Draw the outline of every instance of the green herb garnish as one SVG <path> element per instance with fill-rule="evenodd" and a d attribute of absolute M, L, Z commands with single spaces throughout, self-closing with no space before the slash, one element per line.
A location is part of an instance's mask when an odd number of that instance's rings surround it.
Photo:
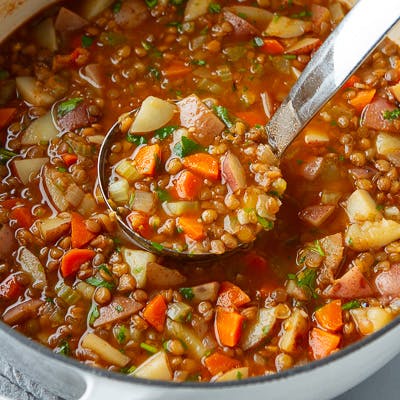
<path fill-rule="evenodd" d="M 233 125 L 233 123 L 230 116 L 228 111 L 225 107 L 221 106 L 214 106 L 214 111 L 217 115 L 225 124 L 228 128 L 231 128 Z"/>
<path fill-rule="evenodd" d="M 309 247 L 309 249 L 319 254 L 323 257 L 325 256 L 325 253 L 323 249 L 319 240 L 315 240 L 312 246 Z"/>
<path fill-rule="evenodd" d="M 199 152 L 204 151 L 204 148 L 202 146 L 190 139 L 185 136 L 182 136 L 181 141 L 181 142 L 175 144 L 174 148 L 173 149 L 173 153 L 179 157 L 185 157 L 191 154 Z"/>
<path fill-rule="evenodd" d="M 284 58 L 289 60 L 296 59 L 297 57 L 296 55 L 292 54 L 286 54 L 282 56 Z"/>
<path fill-rule="evenodd" d="M 289 17 L 293 18 L 308 18 L 312 16 L 312 12 L 308 10 L 304 10 L 298 13 L 294 14 L 293 14 Z"/>
<path fill-rule="evenodd" d="M 144 136 L 138 135 L 136 135 L 128 133 L 126 136 L 126 140 L 131 143 L 135 144 L 137 146 L 148 143 L 147 142 L 147 140 Z"/>
<path fill-rule="evenodd" d="M 352 300 L 342 305 L 342 309 L 344 310 L 348 310 L 361 307 L 361 303 L 357 300 Z"/>
<path fill-rule="evenodd" d="M 111 272 L 108 268 L 106 264 L 102 264 L 98 266 L 98 270 L 102 270 L 103 271 L 108 275 L 111 277 L 112 277 L 112 273 Z"/>
<path fill-rule="evenodd" d="M 118 332 L 117 330 L 116 338 L 119 344 L 120 344 L 124 343 L 127 337 L 127 328 L 123 325 L 122 325 L 118 327 Z"/>
<path fill-rule="evenodd" d="M 208 8 L 209 12 L 212 14 L 217 14 L 221 12 L 221 5 L 220 5 L 217 3 L 211 3 Z"/>
<path fill-rule="evenodd" d="M 400 117 L 400 108 L 396 108 L 398 109 L 388 110 L 384 111 L 383 114 L 383 118 L 387 120 L 392 120 L 399 119 Z"/>
<path fill-rule="evenodd" d="M 70 99 L 65 101 L 59 104 L 57 109 L 57 113 L 59 117 L 62 117 L 68 113 L 74 110 L 83 100 L 82 98 L 72 98 Z"/>
<path fill-rule="evenodd" d="M 71 353 L 70 347 L 68 341 L 64 339 L 65 340 L 62 340 L 56 350 L 56 353 L 66 355 L 64 356 L 69 356 Z"/>
<path fill-rule="evenodd" d="M 0 147 L 0 162 L 1 164 L 5 164 L 12 158 L 17 155 L 17 154 L 11 151 L 4 148 Z"/>
<path fill-rule="evenodd" d="M 63 167 L 57 167 L 57 170 L 62 173 L 63 173 L 67 172 L 67 168 Z"/>
<path fill-rule="evenodd" d="M 118 312 L 120 313 L 124 311 L 124 309 L 121 305 L 117 304 L 115 306 L 114 304 L 114 309 Z"/>
<path fill-rule="evenodd" d="M 179 289 L 179 293 L 187 300 L 192 300 L 194 297 L 193 289 L 189 287 L 185 288 L 181 288 Z"/>
<path fill-rule="evenodd" d="M 163 140 L 170 136 L 177 128 L 178 130 L 178 126 L 165 126 L 165 127 L 155 130 L 154 138 L 156 138 L 160 140 Z"/>
<path fill-rule="evenodd" d="M 241 380 L 243 378 L 243 374 L 239 371 L 237 371 L 236 375 L 236 379 L 239 380 Z"/>
<path fill-rule="evenodd" d="M 168 191 L 160 189 L 156 189 L 155 192 L 162 203 L 163 202 L 171 200 L 171 197 Z"/>
<path fill-rule="evenodd" d="M 129 374 L 133 373 L 136 369 L 138 367 L 134 366 L 129 366 L 131 367 L 125 367 L 120 369 L 120 372 L 125 374 Z"/>
<path fill-rule="evenodd" d="M 7 70 L 4 70 L 0 69 L 0 80 L 4 80 L 8 78 L 9 78 L 10 74 L 9 73 Z"/>
<path fill-rule="evenodd" d="M 160 80 L 161 76 L 161 74 L 160 70 L 156 67 L 154 66 L 150 66 L 149 68 L 149 72 L 151 77 L 157 80 Z"/>
<path fill-rule="evenodd" d="M 122 4 L 122 1 L 120 0 L 118 1 L 117 1 L 113 4 L 112 9 L 112 10 L 114 14 L 120 12 Z"/>
<path fill-rule="evenodd" d="M 93 44 L 94 40 L 93 38 L 86 35 L 83 35 L 81 39 L 81 43 L 83 48 L 87 48 L 91 46 Z"/>
<path fill-rule="evenodd" d="M 97 305 L 94 303 L 93 303 L 90 309 L 89 314 L 89 323 L 91 326 L 100 315 Z"/>
<path fill-rule="evenodd" d="M 262 47 L 264 44 L 264 42 L 262 38 L 260 37 L 255 37 L 252 39 L 252 43 L 254 47 Z"/>
<path fill-rule="evenodd" d="M 288 279 L 290 280 L 294 280 L 296 283 L 298 287 L 303 288 L 308 291 L 313 298 L 317 298 L 318 297 L 316 293 L 315 292 L 317 273 L 314 269 L 307 269 L 300 271 L 297 275 L 293 274 L 288 274 Z"/>
<path fill-rule="evenodd" d="M 142 342 L 141 344 L 140 342 L 140 347 L 145 350 L 149 352 L 150 353 L 154 354 L 158 352 L 159 350 L 154 346 L 148 344 L 144 342 Z"/>
<path fill-rule="evenodd" d="M 145 0 L 146 5 L 150 8 L 154 8 L 158 3 L 158 0 Z"/>
<path fill-rule="evenodd" d="M 205 66 L 207 64 L 205 60 L 201 59 L 193 59 L 192 61 L 191 59 L 191 64 L 201 66 Z"/>
<path fill-rule="evenodd" d="M 108 282 L 102 279 L 95 276 L 93 276 L 86 279 L 86 283 L 96 287 L 104 287 L 110 290 L 112 290 L 115 286 L 115 284 L 111 282 Z"/>
<path fill-rule="evenodd" d="M 273 221 L 268 220 L 258 215 L 257 216 L 257 220 L 263 228 L 263 229 L 268 231 L 272 229 L 273 229 L 274 225 Z"/>
<path fill-rule="evenodd" d="M 151 242 L 152 247 L 156 250 L 159 251 L 160 251 L 164 250 L 164 246 L 156 242 Z"/>
<path fill-rule="evenodd" d="M 125 36 L 119 33 L 109 31 L 105 32 L 101 32 L 99 40 L 102 44 L 109 46 L 113 46 L 112 47 L 124 44 L 127 40 Z"/>

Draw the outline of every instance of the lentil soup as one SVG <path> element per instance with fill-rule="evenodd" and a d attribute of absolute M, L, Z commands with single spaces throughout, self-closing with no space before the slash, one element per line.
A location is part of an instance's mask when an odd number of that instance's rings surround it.
<path fill-rule="evenodd" d="M 400 217 L 399 200 L 400 62 L 399 41 L 386 39 L 305 129 L 278 164 L 266 142 L 264 126 L 321 43 L 344 17 L 349 1 L 326 0 L 273 0 L 241 1 L 145 0 L 101 1 L 83 0 L 79 8 L 71 1 L 45 11 L 1 45 L 0 68 L 1 193 L 0 198 L 0 312 L 3 322 L 59 353 L 76 358 L 86 364 L 143 378 L 177 381 L 225 381 L 270 374 L 325 357 L 381 328 L 400 314 Z M 181 264 L 137 248 L 120 235 L 116 222 L 117 215 L 127 219 L 133 228 L 159 246 L 171 246 L 181 251 L 222 253 L 242 243 L 253 242 L 248 250 L 209 264 Z M 97 154 L 107 131 L 120 115 L 120 135 L 113 145 L 109 159 L 110 185 L 120 180 L 125 189 L 108 193 L 116 208 L 108 211 L 96 183 Z M 135 126 L 144 107 L 135 115 L 128 114 L 145 101 L 171 106 L 169 120 L 164 112 L 151 110 L 140 127 Z M 169 101 L 177 99 L 179 111 Z"/>

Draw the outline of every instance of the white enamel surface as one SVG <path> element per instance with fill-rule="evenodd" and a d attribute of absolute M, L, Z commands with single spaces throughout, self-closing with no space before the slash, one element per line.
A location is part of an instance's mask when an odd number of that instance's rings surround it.
<path fill-rule="evenodd" d="M 156 400 L 160 399 L 191 400 L 215 399 L 226 400 L 241 400 L 246 397 L 255 400 L 285 400 L 292 398 L 299 400 L 327 400 L 340 394 L 359 383 L 379 369 L 400 351 L 400 324 L 387 333 L 347 354 L 343 353 L 330 362 L 324 362 L 317 367 L 307 369 L 283 378 L 278 376 L 274 379 L 263 383 L 244 383 L 238 386 L 214 387 L 203 387 L 191 388 L 139 384 L 132 379 L 132 383 L 99 376 L 94 370 L 90 373 L 69 363 L 60 361 L 59 357 L 55 358 L 48 352 L 33 350 L 27 343 L 18 339 L 6 328 L 0 329 L 0 350 L 2 357 L 15 364 L 17 368 L 46 385 L 53 391 L 70 399 L 73 388 L 62 382 L 80 382 L 76 377 L 82 377 L 86 386 L 86 392 L 79 400 L 107 400 L 114 398 L 129 400 Z M 0 42 L 14 29 L 30 16 L 34 14 L 45 6 L 54 3 L 54 0 L 0 0 Z"/>

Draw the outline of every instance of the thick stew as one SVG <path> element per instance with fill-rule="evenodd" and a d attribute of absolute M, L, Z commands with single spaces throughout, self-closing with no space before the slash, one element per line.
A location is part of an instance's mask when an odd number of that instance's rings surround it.
<path fill-rule="evenodd" d="M 400 314 L 400 38 L 394 34 L 386 39 L 308 126 L 279 163 L 267 143 L 265 125 L 322 42 L 340 22 L 353 2 L 348 0 L 203 0 L 84 0 L 78 5 L 71 1 L 45 11 L 0 45 L 0 176 L 0 317 L 5 323 L 58 353 L 75 358 L 86 364 L 143 378 L 176 381 L 224 381 L 271 374 L 325 357 L 382 328 Z M 108 197 L 113 209 L 107 208 L 97 183 L 97 154 L 108 130 L 118 120 L 120 133 L 109 155 Z M 243 243 L 248 249 L 207 264 L 181 263 L 155 255 L 163 246 L 190 253 L 223 253 Z M 136 248 L 120 234 L 116 218 L 123 218 L 131 228 L 154 243 L 155 254 Z"/>

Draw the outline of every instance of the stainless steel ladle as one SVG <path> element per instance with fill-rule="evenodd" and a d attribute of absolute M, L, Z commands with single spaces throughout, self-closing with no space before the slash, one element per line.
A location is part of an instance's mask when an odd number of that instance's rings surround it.
<path fill-rule="evenodd" d="M 360 0 L 338 26 L 314 55 L 287 96 L 266 126 L 269 142 L 278 157 L 282 157 L 284 152 L 305 126 L 332 97 L 371 53 L 400 18 L 400 5 L 399 0 Z M 245 247 L 244 245 L 220 255 L 209 253 L 195 254 L 185 253 L 166 248 L 160 249 L 154 247 L 153 243 L 134 232 L 119 216 L 118 221 L 122 229 L 135 244 L 147 250 L 163 255 L 176 258 L 182 261 L 207 261 L 213 258 L 225 256 Z M 119 131 L 118 122 L 112 126 L 105 139 L 100 150 L 98 162 L 98 173 L 101 192 L 109 208 L 111 207 L 107 199 L 106 163 L 112 144 Z M 133 109 L 132 114 L 137 111 Z"/>

